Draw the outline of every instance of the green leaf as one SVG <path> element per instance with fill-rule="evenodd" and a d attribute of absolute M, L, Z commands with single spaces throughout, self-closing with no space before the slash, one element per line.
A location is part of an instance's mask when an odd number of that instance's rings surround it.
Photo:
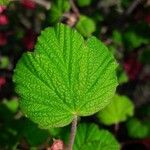
<path fill-rule="evenodd" d="M 24 134 L 24 136 L 29 144 L 32 146 L 37 146 L 44 143 L 48 139 L 49 135 L 48 131 L 43 129 L 38 128 L 37 124 L 34 123 L 28 120 L 27 119 L 26 125 L 23 132 Z"/>
<path fill-rule="evenodd" d="M 88 17 L 83 15 L 81 15 L 79 20 L 77 24 L 76 23 L 76 28 L 84 37 L 88 37 L 96 30 L 96 26 L 94 21 Z"/>
<path fill-rule="evenodd" d="M 123 96 L 115 95 L 112 100 L 111 104 L 110 104 L 98 113 L 97 116 L 100 120 L 103 123 L 107 125 L 118 124 L 120 122 L 126 121 L 129 116 L 133 116 L 134 110 L 134 106 L 132 102 L 131 103 L 130 99 L 125 96 Z"/>
<path fill-rule="evenodd" d="M 10 101 L 6 100 L 5 99 L 4 103 L 10 111 L 15 112 L 13 113 L 17 112 L 18 108 L 18 104 L 19 106 L 18 101 L 17 99 L 11 99 L 13 100 L 8 100 Z"/>
<path fill-rule="evenodd" d="M 73 120 L 74 116 L 86 116 L 91 115 L 95 113 L 109 104 L 114 94 L 117 85 L 117 81 L 115 71 L 117 65 L 112 55 L 105 46 L 104 44 L 94 37 L 92 37 L 86 41 L 84 41 L 83 37 L 78 33 L 74 30 L 62 24 L 58 24 L 55 28 L 48 28 L 43 31 L 42 32 L 35 47 L 35 51 L 24 54 L 18 63 L 15 70 L 14 74 L 13 79 L 16 84 L 16 90 L 20 96 L 20 106 L 23 112 L 30 118 L 44 128 L 59 127 L 64 126 L 68 124 Z"/>
<path fill-rule="evenodd" d="M 123 44 L 122 43 L 122 35 L 120 31 L 116 30 L 114 30 L 112 34 L 113 42 L 114 42 L 119 45 Z"/>
<path fill-rule="evenodd" d="M 128 77 L 126 73 L 122 67 L 120 66 L 118 66 L 117 71 L 118 80 L 119 84 L 120 84 L 124 83 L 128 81 Z"/>
<path fill-rule="evenodd" d="M 83 7 L 87 6 L 91 4 L 92 0 L 77 0 L 77 4 L 81 7 Z"/>
<path fill-rule="evenodd" d="M 77 135 L 76 133 L 75 141 L 73 149 L 76 150 L 108 150 L 119 150 L 119 144 L 112 134 L 109 132 L 105 130 L 99 129 L 97 125 L 93 124 L 80 124 L 77 130 Z"/>
<path fill-rule="evenodd" d="M 123 41 L 126 48 L 126 49 L 130 50 L 134 50 L 134 49 L 139 47 L 145 44 L 148 44 L 150 42 L 149 37 L 150 32 L 149 27 L 147 24 L 141 23 L 136 24 L 132 25 L 127 28 L 122 36 Z"/>
<path fill-rule="evenodd" d="M 129 136 L 133 138 L 145 138 L 150 136 L 150 121 L 148 122 L 144 122 L 143 120 L 143 122 L 135 118 L 130 119 L 127 123 L 127 128 Z"/>
<path fill-rule="evenodd" d="M 5 56 L 4 56 L 0 58 L 0 68 L 3 69 L 7 69 L 10 63 L 9 60 L 9 58 Z"/>
<path fill-rule="evenodd" d="M 54 24 L 59 22 L 64 12 L 65 12 L 69 11 L 70 7 L 70 5 L 69 0 L 55 0 L 57 1 L 53 1 L 52 6 L 51 10 L 50 8 L 49 21 Z"/>
<path fill-rule="evenodd" d="M 0 0 L 0 5 L 8 5 L 10 1 L 11 0 Z"/>
<path fill-rule="evenodd" d="M 145 49 L 145 51 L 144 49 L 139 57 L 140 62 L 142 62 L 144 64 L 150 64 L 150 49 Z"/>

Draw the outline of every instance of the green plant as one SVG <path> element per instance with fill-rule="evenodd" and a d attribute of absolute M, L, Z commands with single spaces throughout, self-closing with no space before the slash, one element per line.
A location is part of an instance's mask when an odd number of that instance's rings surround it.
<path fill-rule="evenodd" d="M 29 52 L 23 55 L 19 61 L 14 72 L 13 79 L 16 85 L 16 90 L 20 97 L 20 106 L 24 114 L 36 123 L 38 123 L 40 127 L 46 129 L 54 127 L 62 127 L 72 123 L 71 133 L 68 148 L 68 150 L 72 149 L 72 147 L 75 135 L 77 121 L 77 117 L 91 115 L 97 112 L 107 106 L 110 102 L 114 94 L 117 85 L 117 81 L 115 71 L 117 65 L 112 55 L 105 46 L 104 44 L 94 37 L 92 37 L 85 41 L 81 35 L 77 31 L 70 28 L 63 24 L 59 24 L 53 28 L 48 28 L 43 31 L 39 37 L 34 52 Z"/>
<path fill-rule="evenodd" d="M 49 12 L 49 21 L 54 24 L 58 22 L 58 20 L 59 22 L 61 18 L 63 14 L 63 13 L 69 11 L 70 7 L 70 5 L 69 0 L 57 0 L 52 3 L 52 7 Z"/>
<path fill-rule="evenodd" d="M 11 0 L 0 0 L 0 5 L 8 5 Z"/>
<path fill-rule="evenodd" d="M 92 33 L 96 30 L 96 26 L 94 21 L 88 17 L 83 15 L 81 15 L 77 24 L 76 23 L 76 28 L 80 34 L 81 33 L 84 37 L 88 37 L 91 36 Z"/>
<path fill-rule="evenodd" d="M 135 118 L 131 118 L 127 123 L 127 125 L 126 123 L 128 133 L 130 137 L 135 138 L 140 138 L 138 139 L 142 138 L 145 138 L 150 136 L 150 121 L 140 121 L 139 119 Z"/>
<path fill-rule="evenodd" d="M 107 125 L 117 124 L 119 123 L 127 120 L 127 118 L 133 116 L 134 112 L 134 106 L 130 99 L 128 97 L 124 96 L 120 96 L 116 94 L 113 98 L 111 103 L 102 110 L 98 112 L 97 116 L 101 122 L 102 122 Z"/>

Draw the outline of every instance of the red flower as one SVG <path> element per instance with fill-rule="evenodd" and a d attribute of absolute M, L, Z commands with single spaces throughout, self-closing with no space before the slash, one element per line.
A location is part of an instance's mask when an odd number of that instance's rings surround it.
<path fill-rule="evenodd" d="M 26 49 L 28 50 L 32 50 L 34 47 L 37 36 L 37 34 L 31 30 L 27 31 L 27 33 L 23 39 L 23 43 Z"/>
<path fill-rule="evenodd" d="M 7 25 L 9 22 L 9 20 L 7 16 L 3 14 L 0 14 L 0 25 Z"/>
<path fill-rule="evenodd" d="M 150 25 L 150 14 L 145 17 L 145 21 Z"/>
<path fill-rule="evenodd" d="M 65 150 L 65 146 L 62 140 L 54 140 L 54 141 L 50 149 L 48 147 L 48 150 Z"/>
<path fill-rule="evenodd" d="M 6 6 L 0 5 L 0 13 L 2 13 L 6 10 Z"/>
<path fill-rule="evenodd" d="M 6 84 L 6 79 L 4 77 L 0 77 L 0 88 Z"/>
<path fill-rule="evenodd" d="M 25 8 L 30 9 L 35 9 L 36 7 L 36 3 L 34 1 L 30 0 L 21 0 L 21 3 Z"/>
<path fill-rule="evenodd" d="M 130 57 L 126 59 L 124 63 L 124 68 L 130 80 L 134 80 L 137 79 L 138 75 L 140 72 L 142 68 L 142 64 L 139 63 L 136 58 L 138 57 L 134 54 L 130 56 L 128 56 Z"/>
<path fill-rule="evenodd" d="M 7 39 L 6 35 L 4 33 L 0 33 L 0 46 L 5 46 L 6 45 L 8 40 Z"/>

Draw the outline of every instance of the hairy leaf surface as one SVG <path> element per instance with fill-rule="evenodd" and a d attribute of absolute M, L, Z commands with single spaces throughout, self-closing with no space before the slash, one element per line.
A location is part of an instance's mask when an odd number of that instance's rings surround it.
<path fill-rule="evenodd" d="M 114 94 L 117 84 L 115 69 L 117 65 L 112 55 L 105 46 L 104 44 L 94 37 L 90 37 L 86 42 L 81 35 L 75 30 L 71 29 L 65 25 L 59 23 L 56 27 L 52 28 L 48 28 L 43 31 L 39 37 L 34 52 L 24 54 L 18 63 L 16 67 L 13 79 L 16 84 L 16 90 L 20 96 L 20 105 L 24 113 L 35 122 L 39 124 L 42 128 L 58 127 L 65 126 L 71 122 L 75 115 L 80 116 L 86 116 L 91 115 L 103 108 L 110 103 L 111 99 Z"/>

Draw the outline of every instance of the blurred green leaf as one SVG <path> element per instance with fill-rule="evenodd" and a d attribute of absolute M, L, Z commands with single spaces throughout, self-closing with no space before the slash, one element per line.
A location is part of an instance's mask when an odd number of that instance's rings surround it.
<path fill-rule="evenodd" d="M 81 15 L 79 20 L 76 25 L 76 29 L 85 37 L 89 37 L 96 29 L 96 26 L 94 21 L 88 17 L 83 15 Z"/>
<path fill-rule="evenodd" d="M 120 84 L 124 83 L 128 81 L 128 77 L 126 73 L 120 65 L 119 65 L 117 69 L 117 75 L 119 84 Z"/>
<path fill-rule="evenodd" d="M 92 0 L 77 0 L 77 4 L 81 7 L 87 6 L 91 4 Z"/>
<path fill-rule="evenodd" d="M 5 99 L 4 103 L 7 107 L 8 109 L 14 113 L 17 112 L 19 104 L 17 99 L 13 99 L 8 101 L 6 100 Z"/>
<path fill-rule="evenodd" d="M 130 0 L 121 0 L 121 5 L 126 8 L 130 6 L 128 5 L 130 5 L 132 1 Z"/>
<path fill-rule="evenodd" d="M 75 142 L 73 148 L 75 150 L 107 150 L 119 150 L 119 144 L 112 134 L 109 132 L 105 130 L 101 129 L 99 129 L 97 125 L 93 124 L 80 124 L 77 129 L 77 133 L 75 138 Z"/>
<path fill-rule="evenodd" d="M 112 34 L 112 36 L 113 42 L 119 45 L 122 43 L 122 35 L 120 31 L 116 30 L 114 30 Z"/>
<path fill-rule="evenodd" d="M 119 84 L 120 84 L 124 83 L 128 81 L 128 77 L 126 73 L 127 72 L 123 72 L 119 75 L 118 80 Z"/>
<path fill-rule="evenodd" d="M 144 64 L 150 64 L 150 49 L 145 49 L 147 50 L 144 50 L 141 54 L 139 58 L 140 62 L 142 62 Z"/>
<path fill-rule="evenodd" d="M 11 0 L 0 0 L 0 5 L 8 5 L 10 1 Z"/>
<path fill-rule="evenodd" d="M 4 56 L 0 58 L 0 68 L 3 69 L 7 69 L 9 65 L 10 61 L 9 63 L 9 58 L 6 56 Z"/>
<path fill-rule="evenodd" d="M 135 118 L 130 119 L 127 123 L 127 128 L 129 136 L 133 138 L 145 138 L 150 136 L 150 121 L 149 121 L 144 122 L 143 120 L 143 122 Z"/>
<path fill-rule="evenodd" d="M 134 110 L 134 106 L 130 99 L 128 97 L 124 96 L 115 95 L 113 98 L 112 102 L 106 107 L 97 114 L 97 116 L 101 122 L 107 125 L 117 124 L 121 122 L 126 121 L 129 116 L 133 116 Z"/>
<path fill-rule="evenodd" d="M 44 143 L 48 139 L 49 135 L 49 134 L 48 130 L 40 129 L 37 124 L 34 123 L 29 120 L 26 122 L 26 125 L 24 129 L 24 135 L 27 141 L 30 145 L 34 147 L 35 146 L 37 146 Z"/>
<path fill-rule="evenodd" d="M 149 37 L 150 33 L 149 27 L 148 25 L 143 23 L 139 23 L 139 24 L 132 25 L 127 28 L 123 34 L 123 41 L 125 45 L 126 49 L 130 50 L 134 50 L 134 49 L 139 47 L 143 44 L 148 44 L 150 41 Z"/>
<path fill-rule="evenodd" d="M 2 102 L 0 104 L 0 118 L 1 122 L 0 127 L 0 148 L 7 149 L 12 149 L 16 147 L 19 141 L 22 136 L 22 131 L 24 127 L 25 123 L 24 120 L 20 119 L 15 119 L 16 112 L 16 105 L 14 101 Z M 12 104 L 13 106 L 10 105 Z"/>
<path fill-rule="evenodd" d="M 52 6 L 50 10 L 49 19 L 49 21 L 53 24 L 58 23 L 60 20 L 64 12 L 65 12 L 69 11 L 70 7 L 70 5 L 69 0 L 56 0 L 52 2 Z"/>

